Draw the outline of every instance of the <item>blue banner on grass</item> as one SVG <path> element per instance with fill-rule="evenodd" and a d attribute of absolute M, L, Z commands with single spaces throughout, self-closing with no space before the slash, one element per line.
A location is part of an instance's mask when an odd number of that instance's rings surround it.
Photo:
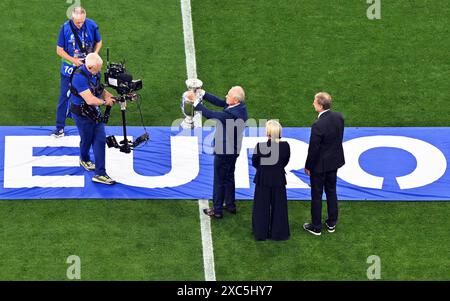
<path fill-rule="evenodd" d="M 106 149 L 106 166 L 108 174 L 118 182 L 114 187 L 91 182 L 93 174 L 79 167 L 79 137 L 76 127 L 66 127 L 66 137 L 60 138 L 49 137 L 52 127 L 0 127 L 0 199 L 63 199 L 67 198 L 120 199 L 211 199 L 213 175 L 211 148 L 213 128 L 206 128 L 193 131 L 183 131 L 166 127 L 148 127 L 151 139 L 148 143 L 128 154 L 121 153 L 116 149 Z M 345 128 L 344 147 L 346 165 L 338 171 L 338 197 L 342 200 L 398 200 L 411 201 L 450 200 L 450 172 L 448 168 L 450 157 L 450 128 Z M 303 170 L 307 152 L 310 128 L 283 128 L 283 138 L 291 145 L 291 160 L 286 169 L 288 184 L 288 199 L 310 200 L 309 180 Z M 251 155 L 256 142 L 265 140 L 264 129 L 247 128 L 242 150 L 236 166 L 236 199 L 252 199 L 254 190 L 253 179 L 255 171 L 251 164 Z M 139 127 L 128 127 L 129 139 L 140 136 L 144 130 Z M 122 134 L 122 127 L 107 127 L 107 135 L 117 135 L 119 141 Z"/>

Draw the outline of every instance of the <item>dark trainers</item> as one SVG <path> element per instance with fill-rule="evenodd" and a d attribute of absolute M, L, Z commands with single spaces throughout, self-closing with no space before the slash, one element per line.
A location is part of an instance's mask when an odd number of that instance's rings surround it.
<path fill-rule="evenodd" d="M 90 161 L 84 161 L 80 160 L 80 165 L 86 169 L 84 170 L 90 171 L 94 171 L 95 169 L 95 164 Z"/>
<path fill-rule="evenodd" d="M 223 209 L 232 214 L 236 214 L 237 212 L 236 207 L 232 208 L 230 208 L 225 205 L 224 204 Z"/>
<path fill-rule="evenodd" d="M 310 233 L 314 235 L 319 236 L 321 235 L 321 232 L 315 229 L 314 229 L 313 225 L 309 223 L 306 223 L 303 225 L 303 229 Z"/>
<path fill-rule="evenodd" d="M 215 214 L 214 209 L 210 208 L 206 208 L 204 209 L 203 210 L 204 214 L 205 214 L 211 217 L 212 218 L 220 219 L 224 216 L 222 214 L 216 213 Z"/>
<path fill-rule="evenodd" d="M 53 137 L 57 138 L 64 137 L 64 129 L 57 129 L 53 131 L 51 135 Z"/>
<path fill-rule="evenodd" d="M 326 227 L 328 232 L 330 233 L 334 233 L 336 228 L 336 225 L 332 226 L 329 226 L 328 222 L 325 222 Z"/>
<path fill-rule="evenodd" d="M 103 176 L 98 175 L 94 175 L 94 177 L 92 179 L 93 182 L 95 182 L 110 185 L 117 183 L 107 175 L 101 175 Z"/>

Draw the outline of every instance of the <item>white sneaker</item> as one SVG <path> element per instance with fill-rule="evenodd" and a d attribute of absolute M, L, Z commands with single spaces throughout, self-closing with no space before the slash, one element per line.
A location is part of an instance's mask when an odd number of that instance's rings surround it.
<path fill-rule="evenodd" d="M 330 227 L 326 221 L 325 224 L 328 232 L 330 233 L 334 233 L 336 228 L 336 225 L 331 227 L 331 225 Z"/>

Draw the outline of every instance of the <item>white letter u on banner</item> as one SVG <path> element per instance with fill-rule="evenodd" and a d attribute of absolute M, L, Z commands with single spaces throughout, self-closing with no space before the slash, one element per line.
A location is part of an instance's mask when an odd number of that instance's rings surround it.
<path fill-rule="evenodd" d="M 198 137 L 194 136 L 171 136 L 171 169 L 167 174 L 158 176 L 146 176 L 135 173 L 133 165 L 133 153 L 127 154 L 120 152 L 116 149 L 106 149 L 106 169 L 109 175 L 119 183 L 130 186 L 146 188 L 160 188 L 181 186 L 190 182 L 196 178 L 199 172 L 199 160 Z M 124 137 L 116 137 L 119 142 Z"/>

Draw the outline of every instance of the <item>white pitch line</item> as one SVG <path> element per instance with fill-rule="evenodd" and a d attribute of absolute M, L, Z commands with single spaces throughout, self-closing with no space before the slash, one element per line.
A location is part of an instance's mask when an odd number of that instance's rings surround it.
<path fill-rule="evenodd" d="M 216 281 L 214 261 L 214 256 L 212 240 L 211 227 L 210 222 L 210 217 L 203 213 L 203 209 L 209 208 L 208 200 L 198 199 L 200 219 L 201 228 L 202 244 L 203 252 L 204 272 L 206 281 Z"/>
<path fill-rule="evenodd" d="M 214 262 L 214 256 L 212 239 L 210 218 L 203 213 L 203 209 L 208 208 L 209 206 L 208 200 L 198 199 L 201 231 L 203 255 L 204 269 L 205 281 L 216 281 Z M 181 6 L 183 25 L 184 40 L 186 61 L 187 77 L 189 79 L 197 79 L 196 60 L 194 38 L 193 31 L 190 0 L 181 0 Z M 195 122 L 195 127 L 201 127 L 201 113 L 196 113 L 194 118 Z"/>
<path fill-rule="evenodd" d="M 193 31 L 191 11 L 191 7 L 190 0 L 181 0 L 181 5 L 183 25 L 184 39 L 186 61 L 187 75 L 188 79 L 196 79 L 197 77 L 196 63 L 195 48 Z"/>
<path fill-rule="evenodd" d="M 195 50 L 194 36 L 193 31 L 191 9 L 191 5 L 190 0 L 181 0 L 181 5 L 183 25 L 184 40 L 186 61 L 187 77 L 189 79 L 197 79 L 196 59 Z M 202 128 L 202 116 L 201 112 L 195 111 L 193 120 L 195 128 Z"/>

